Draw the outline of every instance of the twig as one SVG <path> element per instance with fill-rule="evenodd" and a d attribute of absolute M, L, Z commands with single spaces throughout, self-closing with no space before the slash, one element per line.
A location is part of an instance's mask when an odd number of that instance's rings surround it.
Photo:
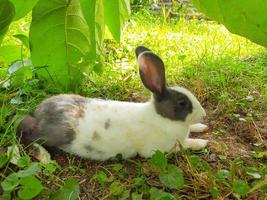
<path fill-rule="evenodd" d="M 260 132 L 258 127 L 252 118 L 252 122 L 255 128 L 258 135 L 258 139 L 259 138 L 262 143 L 263 141 L 263 139 Z"/>

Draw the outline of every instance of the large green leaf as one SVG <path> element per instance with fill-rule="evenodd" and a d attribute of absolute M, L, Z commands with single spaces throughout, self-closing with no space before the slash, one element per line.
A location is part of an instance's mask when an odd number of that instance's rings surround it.
<path fill-rule="evenodd" d="M 2 41 L 4 36 L 8 29 L 9 25 L 12 21 L 15 14 L 15 10 L 14 6 L 10 1 L 6 0 L 0 0 L 0 45 Z"/>
<path fill-rule="evenodd" d="M 104 12 L 103 1 L 101 0 L 80 0 L 80 2 L 82 10 L 84 17 L 85 18 L 89 28 L 91 45 L 92 50 L 92 58 L 96 59 L 96 53 L 100 53 L 102 45 L 103 45 L 105 29 L 104 16 Z"/>
<path fill-rule="evenodd" d="M 1 186 L 3 190 L 9 192 L 15 189 L 19 184 L 19 179 L 16 174 L 17 173 L 13 173 L 8 176 L 1 182 Z"/>
<path fill-rule="evenodd" d="M 13 20 L 17 20 L 23 17 L 32 10 L 32 9 L 38 1 L 39 0 L 9 0 L 14 4 L 15 8 L 15 16 Z"/>
<path fill-rule="evenodd" d="M 128 19 L 130 15 L 130 4 L 129 0 L 103 0 L 104 6 L 104 15 L 105 23 L 108 27 L 114 38 L 118 41 L 120 41 L 121 31 L 123 26 Z"/>
<path fill-rule="evenodd" d="M 43 187 L 41 183 L 38 179 L 33 176 L 27 176 L 22 178 L 21 177 L 20 183 L 21 187 L 19 191 L 18 192 L 18 196 L 21 198 L 19 199 L 25 200 L 32 199 L 38 195 L 43 189 Z"/>
<path fill-rule="evenodd" d="M 267 47 L 267 1 L 265 0 L 205 0 L 192 0 L 194 5 L 208 16 L 219 22 L 223 24 L 227 27 L 230 32 L 243 36 L 258 44 L 263 45 L 261 46 Z"/>
<path fill-rule="evenodd" d="M 51 195 L 49 199 L 52 200 L 70 200 L 74 200 L 78 199 L 80 192 L 79 183 L 74 178 L 70 178 L 65 181 L 65 185 L 57 191 Z"/>
<path fill-rule="evenodd" d="M 64 90 L 74 89 L 81 81 L 82 74 L 93 50 L 91 47 L 90 36 L 87 24 L 81 11 L 79 0 L 39 0 L 33 10 L 32 18 L 32 22 L 30 30 L 31 57 L 34 66 L 47 66 L 46 70 L 39 70 L 40 75 L 51 79 Z"/>
<path fill-rule="evenodd" d="M 150 162 L 153 166 L 164 169 L 165 168 L 167 167 L 167 159 L 165 155 L 161 152 L 158 149 L 153 155 L 150 160 Z"/>
<path fill-rule="evenodd" d="M 241 196 L 245 196 L 248 193 L 250 189 L 246 181 L 241 180 L 238 180 L 234 181 L 233 185 L 233 189 L 234 193 L 235 193 Z"/>
<path fill-rule="evenodd" d="M 0 47 L 0 68 L 2 64 L 6 67 L 8 65 L 17 60 L 21 59 L 21 47 L 16 45 L 5 45 Z"/>
<path fill-rule="evenodd" d="M 165 186 L 171 189 L 179 189 L 183 187 L 184 185 L 184 179 L 183 175 L 182 170 L 177 167 L 173 165 L 168 165 L 168 173 L 161 173 L 159 176 L 160 182 Z"/>

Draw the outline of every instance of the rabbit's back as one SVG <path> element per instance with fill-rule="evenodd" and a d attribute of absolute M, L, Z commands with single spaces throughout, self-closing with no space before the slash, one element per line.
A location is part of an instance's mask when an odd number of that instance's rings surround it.
<path fill-rule="evenodd" d="M 96 99 L 90 99 L 90 103 L 86 104 L 84 116 L 78 120 L 78 124 L 76 137 L 68 151 L 74 154 L 78 154 L 83 157 L 100 160 L 105 160 L 113 157 L 120 153 L 121 153 L 124 158 L 134 157 L 137 153 L 146 158 L 156 150 L 159 149 L 163 151 L 167 151 L 176 143 L 178 139 L 182 141 L 187 136 L 188 127 L 181 125 L 184 123 L 176 123 L 168 119 L 164 119 L 160 115 L 156 114 L 153 103 L 149 102 L 143 103 L 139 103 L 115 101 L 108 101 Z M 178 131 L 180 134 L 176 135 Z"/>

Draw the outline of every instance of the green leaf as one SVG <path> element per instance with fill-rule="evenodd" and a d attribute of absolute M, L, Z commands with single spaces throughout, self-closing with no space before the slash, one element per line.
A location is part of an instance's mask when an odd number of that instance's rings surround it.
<path fill-rule="evenodd" d="M 238 180 L 234 182 L 233 185 L 233 192 L 241 196 L 245 196 L 248 192 L 250 189 L 250 188 L 247 183 L 248 182 L 246 182 L 242 180 Z"/>
<path fill-rule="evenodd" d="M 10 104 L 17 105 L 19 105 L 23 103 L 23 101 L 21 97 L 22 96 L 16 96 L 14 97 L 10 100 Z M 11 163 L 17 165 L 17 160 L 21 159 L 19 158 L 21 157 L 18 158 L 13 156 L 11 160 L 10 161 Z"/>
<path fill-rule="evenodd" d="M 117 163 L 113 165 L 113 168 L 112 166 L 113 171 L 118 172 L 123 169 L 123 165 L 119 163 Z"/>
<path fill-rule="evenodd" d="M 0 61 L 2 61 L 6 63 L 7 65 L 11 64 L 11 62 L 18 60 L 21 58 L 21 47 L 16 45 L 4 45 L 6 46 L 1 46 L 0 49 Z"/>
<path fill-rule="evenodd" d="M 96 59 L 96 54 L 102 52 L 102 48 L 104 39 L 105 30 L 104 15 L 104 11 L 103 0 L 80 0 L 81 8 L 85 19 L 89 28 L 90 36 L 91 47 L 93 51 L 92 52 L 91 57 L 92 55 L 92 59 Z"/>
<path fill-rule="evenodd" d="M 104 71 L 104 67 L 103 63 L 98 63 L 93 66 L 93 71 L 98 74 L 100 74 Z"/>
<path fill-rule="evenodd" d="M 11 195 L 11 193 L 9 192 L 4 192 L 2 196 L 0 197 L 4 200 L 12 200 Z"/>
<path fill-rule="evenodd" d="M 160 181 L 164 186 L 169 188 L 172 189 L 179 189 L 183 187 L 184 185 L 184 179 L 183 175 L 182 170 L 177 167 L 173 165 L 168 165 L 168 173 L 161 173 L 159 176 Z"/>
<path fill-rule="evenodd" d="M 22 157 L 18 160 L 17 165 L 18 167 L 22 168 L 26 167 L 30 165 L 31 160 L 29 156 L 24 156 Z"/>
<path fill-rule="evenodd" d="M 14 4 L 15 8 L 15 16 L 13 20 L 14 20 L 14 21 L 19 19 L 23 17 L 32 10 L 32 9 L 38 1 L 39 0 L 9 0 Z"/>
<path fill-rule="evenodd" d="M 4 191 L 9 192 L 14 190 L 19 184 L 19 179 L 16 173 L 13 173 L 11 174 L 4 179 L 5 180 L 1 182 L 1 185 Z"/>
<path fill-rule="evenodd" d="M 205 171 L 209 171 L 210 169 L 210 168 L 209 164 L 200 158 L 200 157 L 196 155 L 192 155 L 191 157 L 190 155 L 190 161 L 192 165 L 196 170 Z"/>
<path fill-rule="evenodd" d="M 91 44 L 89 30 L 86 22 L 81 11 L 79 0 L 66 1 L 64 0 L 39 0 L 33 10 L 32 17 L 32 21 L 30 30 L 31 57 L 34 66 L 47 66 L 49 67 L 37 71 L 39 74 L 58 86 L 62 88 L 62 90 L 68 91 L 76 88 L 82 82 L 82 72 L 84 72 L 89 61 L 91 61 L 90 54 L 91 56 L 93 50 Z"/>
<path fill-rule="evenodd" d="M 9 158 L 6 154 L 4 155 L 0 155 L 0 169 L 4 167 L 5 165 L 6 167 L 7 162 L 8 164 Z"/>
<path fill-rule="evenodd" d="M 26 35 L 22 34 L 16 34 L 12 36 L 20 40 L 25 47 L 29 49 L 30 48 L 29 45 L 29 39 Z"/>
<path fill-rule="evenodd" d="M 217 199 L 218 198 L 220 194 L 217 188 L 218 187 L 211 187 L 209 190 L 210 194 L 211 194 L 213 199 Z"/>
<path fill-rule="evenodd" d="M 98 183 L 102 185 L 107 182 L 108 182 L 108 178 L 106 174 L 104 174 L 106 173 L 102 171 L 98 171 L 95 175 L 94 177 L 95 177 Z"/>
<path fill-rule="evenodd" d="M 17 61 L 12 64 L 8 69 L 8 73 L 9 75 L 13 75 L 20 71 L 21 69 L 27 67 L 32 66 L 31 60 L 27 60 L 23 61 Z"/>
<path fill-rule="evenodd" d="M 7 151 L 7 155 L 8 155 L 10 159 L 10 163 L 13 163 L 11 164 L 17 165 L 18 160 L 21 158 L 20 151 L 18 145 L 11 145 L 13 146 L 8 146 Z M 12 105 L 12 101 L 13 97 L 10 102 Z M 16 96 L 13 98 L 19 97 L 21 96 Z"/>
<path fill-rule="evenodd" d="M 267 31 L 267 27 L 266 23 L 267 19 L 267 4 L 265 0 L 231 0 L 233 1 L 225 0 L 193 0 L 192 2 L 194 5 L 208 16 L 221 23 L 225 25 L 227 29 L 231 32 L 245 37 L 256 43 L 261 45 L 267 48 L 267 39 L 266 35 Z"/>
<path fill-rule="evenodd" d="M 9 26 L 13 19 L 15 14 L 15 8 L 13 4 L 10 1 L 6 0 L 0 0 L 0 44 L 1 44 L 5 34 L 6 34 L 7 31 Z"/>
<path fill-rule="evenodd" d="M 60 189 L 51 195 L 50 200 L 60 200 L 58 199 L 66 200 L 64 199 L 70 200 L 74 200 L 78 199 L 80 192 L 79 185 L 75 178 L 70 178 L 65 181 L 65 185 Z"/>
<path fill-rule="evenodd" d="M 266 179 L 267 181 L 266 177 L 265 179 L 258 179 L 252 182 L 251 186 L 255 188 L 258 188 L 258 191 L 262 192 L 267 193 L 267 183 Z"/>
<path fill-rule="evenodd" d="M 116 181 L 112 182 L 114 183 L 111 183 L 109 190 L 110 188 L 110 192 L 113 196 L 117 196 L 123 193 L 124 189 L 120 182 Z"/>
<path fill-rule="evenodd" d="M 153 166 L 163 169 L 167 167 L 167 159 L 163 153 L 158 150 L 152 155 L 152 156 L 150 160 L 150 162 Z"/>
<path fill-rule="evenodd" d="M 142 200 L 143 198 L 142 199 L 142 194 L 138 194 L 137 192 L 133 192 L 131 196 L 132 198 L 130 199 L 135 200 Z"/>
<path fill-rule="evenodd" d="M 246 167 L 245 170 L 248 175 L 250 175 L 255 179 L 260 179 L 261 177 L 261 176 L 257 169 L 253 167 Z"/>
<path fill-rule="evenodd" d="M 122 200 L 128 200 L 130 196 L 130 190 L 125 190 L 122 194 L 119 199 Z"/>
<path fill-rule="evenodd" d="M 133 178 L 133 182 L 135 186 L 142 186 L 146 184 L 146 182 L 144 178 L 145 177 L 135 177 L 137 178 Z"/>
<path fill-rule="evenodd" d="M 105 23 L 108 27 L 114 38 L 115 38 L 119 43 L 121 34 L 122 28 L 123 26 L 130 16 L 130 1 L 128 0 L 103 0 L 104 6 L 104 15 Z"/>
<path fill-rule="evenodd" d="M 42 163 L 42 167 L 43 169 L 42 173 L 47 176 L 49 176 L 55 172 L 58 168 L 60 168 L 57 162 L 56 161 L 52 161 L 48 163 Z"/>
<path fill-rule="evenodd" d="M 20 182 L 21 188 L 18 192 L 18 195 L 20 199 L 24 200 L 31 199 L 37 196 L 43 189 L 43 187 L 41 183 L 38 179 L 33 176 L 27 176 L 22 178 L 21 178 Z"/>
<path fill-rule="evenodd" d="M 216 175 L 215 176 L 218 181 L 222 181 L 228 178 L 230 174 L 231 173 L 227 170 L 222 170 L 224 169 L 220 170 L 216 173 Z"/>
<path fill-rule="evenodd" d="M 255 152 L 255 153 L 254 157 L 257 158 L 267 158 L 267 151 L 258 151 L 260 152 Z"/>
<path fill-rule="evenodd" d="M 153 200 L 174 200 L 175 198 L 174 196 L 169 193 L 165 192 L 162 191 L 156 188 L 152 187 L 150 190 L 150 199 Z"/>
<path fill-rule="evenodd" d="M 17 173 L 17 176 L 23 178 L 21 177 L 25 177 L 35 175 L 41 171 L 41 165 L 39 163 L 33 162 L 24 170 L 22 170 Z"/>

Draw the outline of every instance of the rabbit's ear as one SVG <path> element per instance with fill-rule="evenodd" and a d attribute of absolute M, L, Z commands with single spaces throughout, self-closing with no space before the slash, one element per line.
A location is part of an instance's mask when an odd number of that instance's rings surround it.
<path fill-rule="evenodd" d="M 145 87 L 155 94 L 157 98 L 161 98 L 163 95 L 166 89 L 165 70 L 163 61 L 156 55 L 153 53 L 148 49 L 144 47 L 137 47 L 136 49 L 136 53 L 138 61 L 139 67 L 139 71 L 141 78 L 142 81 Z"/>
<path fill-rule="evenodd" d="M 136 57 L 138 58 L 139 55 L 146 52 L 153 52 L 151 50 L 146 47 L 142 46 L 138 46 L 135 50 Z"/>

